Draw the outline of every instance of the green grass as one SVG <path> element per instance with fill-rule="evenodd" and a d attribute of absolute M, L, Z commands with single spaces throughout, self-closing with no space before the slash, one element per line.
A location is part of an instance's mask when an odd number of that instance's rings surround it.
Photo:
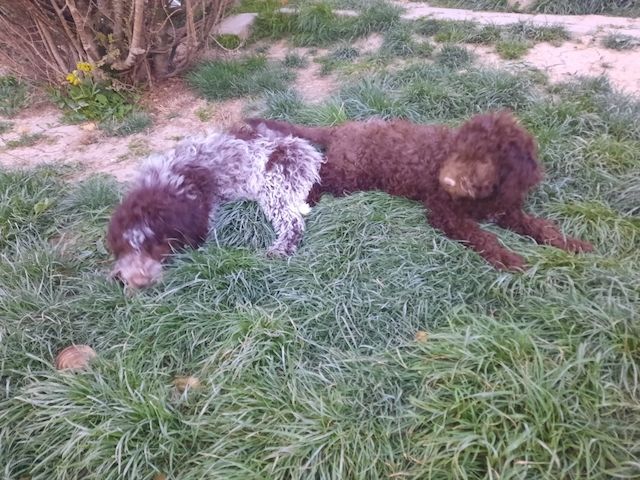
<path fill-rule="evenodd" d="M 518 39 L 506 39 L 496 42 L 496 52 L 504 59 L 516 59 L 522 57 L 531 47 L 531 43 L 526 40 Z"/>
<path fill-rule="evenodd" d="M 352 46 L 346 44 L 337 47 L 329 53 L 330 58 L 337 60 L 351 60 L 355 59 L 359 57 L 360 53 L 358 49 Z"/>
<path fill-rule="evenodd" d="M 42 141 L 47 137 L 41 133 L 22 133 L 17 139 L 5 141 L 5 145 L 6 149 L 10 149 L 21 148 L 32 146 Z"/>
<path fill-rule="evenodd" d="M 108 136 L 126 136 L 141 132 L 150 127 L 152 123 L 152 119 L 146 112 L 140 111 L 133 111 L 121 120 L 113 119 L 100 123 L 100 127 Z"/>
<path fill-rule="evenodd" d="M 602 40 L 602 45 L 606 48 L 617 50 L 628 50 L 633 49 L 640 46 L 640 38 L 624 34 L 616 33 L 608 33 Z"/>
<path fill-rule="evenodd" d="M 536 42 L 549 42 L 555 44 L 559 44 L 566 40 L 570 40 L 570 35 L 564 27 L 560 25 L 550 25 L 544 26 L 534 25 L 530 22 L 522 21 L 517 23 L 510 25 L 504 27 L 504 32 L 509 36 L 522 38 Z"/>
<path fill-rule="evenodd" d="M 528 22 L 520 22 L 505 26 L 487 25 L 482 26 L 470 21 L 455 21 L 439 20 L 426 18 L 414 21 L 413 27 L 416 32 L 422 35 L 433 37 L 435 41 L 443 43 L 463 43 L 495 45 L 498 52 L 502 57 L 507 59 L 520 58 L 534 43 L 549 42 L 557 46 L 571 37 L 563 26 L 536 26 Z"/>
<path fill-rule="evenodd" d="M 461 68 L 469 66 L 473 61 L 473 55 L 465 47 L 457 45 L 445 44 L 438 52 L 435 57 L 435 64 L 449 68 Z"/>
<path fill-rule="evenodd" d="M 264 252 L 275 235 L 258 206 L 246 201 L 224 206 L 217 216 L 215 234 L 203 248 L 175 255 L 161 284 L 131 297 L 106 279 L 111 263 L 104 241 L 105 227 L 123 187 L 105 175 L 70 184 L 59 169 L 0 170 L 0 464 L 4 478 L 53 478 L 148 479 L 160 474 L 179 479 L 333 479 L 636 478 L 640 473 L 640 329 L 636 318 L 640 302 L 640 100 L 613 90 L 604 78 L 584 78 L 549 87 L 533 73 L 511 73 L 466 63 L 463 70 L 447 62 L 463 57 L 459 47 L 447 45 L 449 60 L 436 56 L 432 65 L 418 59 L 371 73 L 344 74 L 342 89 L 325 101 L 308 104 L 290 87 L 247 89 L 247 77 L 282 67 L 247 59 L 218 65 L 210 91 L 262 93 L 267 116 L 313 125 L 331 125 L 376 116 L 455 125 L 476 112 L 510 107 L 537 139 L 547 176 L 526 202 L 528 211 L 556 220 L 564 231 L 595 243 L 596 253 L 574 256 L 489 225 L 505 245 L 523 255 L 531 267 L 523 274 L 497 272 L 476 254 L 427 225 L 422 205 L 374 191 L 341 198 L 324 197 L 308 217 L 300 250 L 288 260 L 269 259 Z M 55 353 L 72 343 L 90 343 L 99 355 L 88 372 L 74 374 L 54 371 Z M 195 375 L 202 385 L 182 393 L 174 388 L 175 377 Z M 344 43 L 331 54 L 343 61 L 364 61 Z"/>
<path fill-rule="evenodd" d="M 26 85 L 22 82 L 14 77 L 10 76 L 0 76 L 0 115 L 7 116 L 13 116 L 21 109 L 25 107 L 28 103 L 28 93 Z"/>
<path fill-rule="evenodd" d="M 214 117 L 215 111 L 215 106 L 208 104 L 202 106 L 197 108 L 194 112 L 195 116 L 202 122 L 209 122 Z"/>
<path fill-rule="evenodd" d="M 119 196 L 118 185 L 102 176 L 77 185 L 68 185 L 52 170 L 3 173 L 0 178 L 4 232 L 0 267 L 3 397 L 0 401 L 0 459 L 8 478 L 28 475 L 35 479 L 59 477 L 147 478 L 161 472 L 173 478 L 388 478 L 400 473 L 409 478 L 427 478 L 437 471 L 447 478 L 484 478 L 492 471 L 506 477 L 579 478 L 633 477 L 637 474 L 640 334 L 632 315 L 638 305 L 640 224 L 602 199 L 589 183 L 590 194 L 579 201 L 569 192 L 530 203 L 533 210 L 559 219 L 564 229 L 602 243 L 596 255 L 570 256 L 503 232 L 501 238 L 528 258 L 533 268 L 524 276 L 494 272 L 476 255 L 428 227 L 421 205 L 375 192 L 342 199 L 324 198 L 311 215 L 302 248 L 290 261 L 268 260 L 262 250 L 274 238 L 270 227 L 254 204 L 242 203 L 224 207 L 217 221 L 217 240 L 201 250 L 176 257 L 162 286 L 129 298 L 103 277 L 109 265 L 102 238 L 108 215 Z M 91 343 L 100 356 L 88 373 L 57 374 L 50 365 L 56 352 L 71 342 Z M 171 383 L 179 375 L 195 375 L 203 385 L 180 396 Z"/>
<path fill-rule="evenodd" d="M 346 67 L 348 65 L 352 65 L 360 55 L 360 51 L 356 48 L 348 44 L 339 45 L 326 55 L 315 59 L 315 61 L 321 65 L 320 75 L 327 75 L 337 69 Z"/>
<path fill-rule="evenodd" d="M 434 6 L 439 6 L 455 8 L 463 8 L 475 10 L 483 10 L 508 11 L 512 10 L 509 5 L 507 0 L 431 0 L 430 4 Z"/>
<path fill-rule="evenodd" d="M 282 38 L 286 36 L 297 46 L 326 46 L 343 41 L 349 41 L 376 32 L 383 32 L 391 29 L 399 23 L 401 9 L 385 0 L 359 1 L 356 7 L 359 14 L 355 16 L 337 15 L 334 10 L 334 5 L 326 1 L 309 1 L 299 2 L 296 11 L 292 13 L 283 13 L 279 11 L 280 3 L 267 2 L 258 9 L 258 15 L 252 31 L 253 40 Z"/>
<path fill-rule="evenodd" d="M 500 28 L 492 25 L 485 26 L 481 26 L 474 22 L 466 21 L 457 21 L 439 20 L 427 18 L 416 20 L 414 24 L 417 33 L 427 36 L 433 36 L 435 41 L 443 43 L 476 43 L 489 44 L 494 42 L 499 38 L 500 32 Z"/>
<path fill-rule="evenodd" d="M 283 60 L 283 65 L 287 68 L 304 68 L 309 65 L 309 60 L 305 57 L 298 54 L 294 52 L 291 52 L 286 54 L 285 58 Z"/>
<path fill-rule="evenodd" d="M 242 44 L 242 40 L 237 35 L 231 34 L 223 34 L 215 37 L 215 44 L 223 48 L 223 49 L 232 50 L 239 48 Z"/>
<path fill-rule="evenodd" d="M 569 14 L 606 14 L 637 17 L 640 13 L 640 7 L 635 0 L 537 0 L 529 10 L 538 13 Z M 509 11 L 513 9 L 506 0 L 432 0 L 430 4 L 439 6 L 471 9 L 475 10 L 504 11 Z"/>
<path fill-rule="evenodd" d="M 232 13 L 259 13 L 267 11 L 272 11 L 282 7 L 282 2 L 279 0 L 243 0 L 232 8 Z"/>
<path fill-rule="evenodd" d="M 416 40 L 413 35 L 413 30 L 407 25 L 399 25 L 399 26 L 386 32 L 383 38 L 383 42 L 380 50 L 383 55 L 387 55 L 395 57 L 429 57 L 433 51 L 433 46 L 427 42 Z"/>
<path fill-rule="evenodd" d="M 265 57 L 260 56 L 231 60 L 218 60 L 203 63 L 197 66 L 187 76 L 187 81 L 191 87 L 208 100 L 217 100 L 247 96 L 257 95 L 266 91 L 274 91 L 286 89 L 289 83 L 293 78 L 293 74 L 287 69 L 274 63 L 269 63 Z"/>
<path fill-rule="evenodd" d="M 640 16 L 640 7 L 636 0 L 538 0 L 535 4 L 533 10 L 540 13 L 567 14 L 605 14 L 636 17 Z"/>
<path fill-rule="evenodd" d="M 12 122 L 4 121 L 0 121 L 0 134 L 3 134 L 8 132 L 12 130 L 13 126 L 13 124 Z"/>
<path fill-rule="evenodd" d="M 458 66 L 468 65 L 468 52 L 463 52 L 456 46 L 451 46 L 437 61 L 435 65 L 417 64 L 411 65 L 388 72 L 365 74 L 363 79 L 347 82 L 338 94 L 325 103 L 306 105 L 291 93 L 269 97 L 267 104 L 267 113 L 272 116 L 299 122 L 323 125 L 339 123 L 348 119 L 361 120 L 374 116 L 384 118 L 400 117 L 422 122 L 435 121 L 449 121 L 491 109 L 506 108 L 519 109 L 532 104 L 536 101 L 535 86 L 531 79 L 501 71 L 472 68 L 457 72 Z M 332 113 L 325 116 L 327 110 Z"/>

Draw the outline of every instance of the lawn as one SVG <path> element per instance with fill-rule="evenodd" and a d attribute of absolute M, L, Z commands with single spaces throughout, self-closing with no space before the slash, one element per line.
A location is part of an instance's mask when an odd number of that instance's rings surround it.
<path fill-rule="evenodd" d="M 571 255 L 487 225 L 508 246 L 524 256 L 531 267 L 524 273 L 496 272 L 477 255 L 428 226 L 421 205 L 373 191 L 342 198 L 324 197 L 309 217 L 300 252 L 287 260 L 269 259 L 264 252 L 274 235 L 259 209 L 249 202 L 225 206 L 206 247 L 176 255 L 161 285 L 132 296 L 105 278 L 111 262 L 104 243 L 105 225 L 124 188 L 110 177 L 96 175 L 79 183 L 68 180 L 69 169 L 0 170 L 0 472 L 7 479 L 373 479 L 586 479 L 639 478 L 640 472 L 640 100 L 614 90 L 604 78 L 580 78 L 570 84 L 552 85 L 537 71 L 512 72 L 481 67 L 462 46 L 449 44 L 408 58 L 394 48 L 375 55 L 336 55 L 334 69 L 342 88 L 321 103 L 307 104 L 291 83 L 300 60 L 275 63 L 254 56 L 199 66 L 188 76 L 194 89 L 209 98 L 250 94 L 265 116 L 324 125 L 374 116 L 456 124 L 474 113 L 504 107 L 513 109 L 538 140 L 547 178 L 529 198 L 527 209 L 558 221 L 564 231 L 595 243 L 595 254 Z M 92 345 L 99 356 L 86 373 L 59 373 L 52 367 L 56 352 L 73 342 Z M 199 379 L 192 389 L 179 388 L 184 375 Z M 255 72 L 271 72 L 266 80 Z"/>
<path fill-rule="evenodd" d="M 536 13 L 565 14 L 570 15 L 579 14 L 583 15 L 590 14 L 599 14 L 634 17 L 638 17 L 640 13 L 640 6 L 636 0 L 535 0 L 531 2 L 511 2 L 507 0 L 430 0 L 429 4 L 436 6 L 467 8 L 477 10 L 491 10 L 502 11 L 519 10 L 513 7 L 518 3 L 526 10 Z"/>

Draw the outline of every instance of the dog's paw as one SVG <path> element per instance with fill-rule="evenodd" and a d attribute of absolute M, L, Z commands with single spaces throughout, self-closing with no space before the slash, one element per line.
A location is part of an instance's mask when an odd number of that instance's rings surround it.
<path fill-rule="evenodd" d="M 280 245 L 278 246 L 274 246 L 270 247 L 267 251 L 267 257 L 275 259 L 279 258 L 281 259 L 286 258 L 294 254 L 296 250 L 296 246 L 284 246 Z"/>
<path fill-rule="evenodd" d="M 500 270 L 517 272 L 521 272 L 526 270 L 526 264 L 524 258 L 517 254 L 506 250 L 494 257 L 486 259 L 495 267 Z"/>
<path fill-rule="evenodd" d="M 278 259 L 286 257 L 286 253 L 280 248 L 276 248 L 272 247 L 266 250 L 266 256 L 271 259 Z"/>
<path fill-rule="evenodd" d="M 594 246 L 588 242 L 583 241 L 575 238 L 568 237 L 566 240 L 566 250 L 572 252 L 576 253 L 585 252 L 594 252 Z"/>

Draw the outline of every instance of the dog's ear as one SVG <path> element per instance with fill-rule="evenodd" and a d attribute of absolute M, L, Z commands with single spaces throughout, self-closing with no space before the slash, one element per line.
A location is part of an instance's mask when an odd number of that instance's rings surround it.
<path fill-rule="evenodd" d="M 506 163 L 504 171 L 511 171 L 512 174 L 522 177 L 539 180 L 541 175 L 542 170 L 537 158 L 537 148 L 533 137 L 523 129 L 519 128 L 518 130 L 514 131 L 510 138 L 505 139 L 502 150 L 502 154 Z"/>
<path fill-rule="evenodd" d="M 502 198 L 507 202 L 521 202 L 528 191 L 542 180 L 543 173 L 542 169 L 537 160 L 537 151 L 534 140 L 526 131 L 519 129 L 516 134 L 507 140 L 503 145 L 501 151 L 502 162 L 501 171 L 500 187 Z"/>

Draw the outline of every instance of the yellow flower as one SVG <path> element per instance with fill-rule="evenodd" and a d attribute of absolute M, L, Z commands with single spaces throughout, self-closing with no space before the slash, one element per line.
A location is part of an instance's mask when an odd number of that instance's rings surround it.
<path fill-rule="evenodd" d="M 93 68 L 91 64 L 86 62 L 78 62 L 77 65 L 77 69 L 87 73 L 92 71 Z"/>
<path fill-rule="evenodd" d="M 79 75 L 80 72 L 78 70 L 74 70 L 74 71 L 68 74 L 65 78 L 69 84 L 76 86 L 80 84 L 82 80 L 81 79 Z"/>

